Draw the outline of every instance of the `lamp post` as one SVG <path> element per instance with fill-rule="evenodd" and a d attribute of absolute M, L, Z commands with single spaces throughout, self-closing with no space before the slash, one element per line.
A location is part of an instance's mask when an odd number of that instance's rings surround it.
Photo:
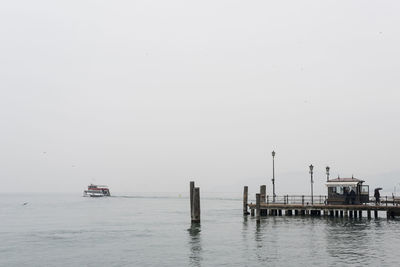
<path fill-rule="evenodd" d="M 326 168 L 327 182 L 329 181 L 329 172 L 330 168 L 328 165 Z"/>
<path fill-rule="evenodd" d="M 311 203 L 313 206 L 313 181 L 314 183 L 313 178 L 313 167 L 315 167 L 311 164 L 309 167 L 311 176 Z"/>
<path fill-rule="evenodd" d="M 275 204 L 275 179 L 274 164 L 274 158 L 276 153 L 274 152 L 276 151 L 272 151 L 273 165 L 273 176 L 272 180 L 273 188 L 273 201 Z"/>

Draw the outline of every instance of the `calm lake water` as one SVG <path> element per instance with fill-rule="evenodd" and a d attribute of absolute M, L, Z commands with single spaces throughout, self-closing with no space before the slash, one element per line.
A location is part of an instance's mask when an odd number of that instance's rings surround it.
<path fill-rule="evenodd" d="M 240 199 L 223 199 L 202 197 L 201 203 L 202 215 L 201 225 L 190 225 L 189 198 L 140 196 L 97 198 L 86 198 L 76 195 L 2 194 L 0 198 L 0 266 L 300 266 L 341 266 L 345 265 L 362 266 L 398 266 L 400 258 L 400 220 L 386 220 L 384 213 L 380 219 L 367 219 L 292 217 L 265 217 L 258 226 L 253 217 L 242 217 L 242 203 Z"/>

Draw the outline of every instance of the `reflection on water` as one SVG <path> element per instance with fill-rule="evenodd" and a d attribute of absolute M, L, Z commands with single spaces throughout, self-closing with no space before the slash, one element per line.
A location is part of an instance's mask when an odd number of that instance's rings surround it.
<path fill-rule="evenodd" d="M 253 242 L 254 258 L 259 264 L 261 263 L 283 265 L 292 265 L 298 262 L 309 262 L 309 266 L 319 266 L 329 259 L 329 265 L 333 264 L 346 265 L 367 265 L 379 263 L 382 258 L 382 247 L 388 248 L 386 242 L 387 237 L 388 225 L 386 221 L 359 219 L 335 218 L 313 217 L 264 217 L 259 224 L 253 218 L 243 219 L 242 231 L 245 232 L 253 231 L 253 239 L 246 240 L 247 233 L 242 233 L 242 240 L 249 243 Z M 249 254 L 252 251 L 251 246 L 245 249 Z M 393 220 L 392 225 L 398 225 Z M 290 257 L 286 257 L 282 255 L 290 255 Z"/>
<path fill-rule="evenodd" d="M 189 243 L 190 252 L 189 259 L 190 266 L 194 266 L 196 267 L 201 266 L 201 258 L 202 260 L 201 254 L 202 250 L 201 243 L 201 234 L 200 236 L 201 231 L 201 227 L 200 223 L 192 223 L 190 228 L 188 230 L 190 236 Z"/>
<path fill-rule="evenodd" d="M 368 220 L 353 219 L 353 220 L 338 218 L 336 219 L 327 220 L 325 226 L 325 231 L 327 243 L 326 249 L 331 258 L 335 258 L 337 262 L 345 264 L 355 263 L 360 264 L 367 264 L 370 262 L 370 258 L 375 256 L 375 252 L 369 248 L 376 242 L 376 235 L 371 228 L 371 222 Z M 366 258 L 365 251 L 369 250 L 369 254 Z M 380 225 L 374 222 L 374 223 L 375 228 Z"/>
<path fill-rule="evenodd" d="M 256 243 L 255 245 L 256 249 L 256 258 L 258 262 L 263 263 L 269 263 L 273 260 L 276 250 L 276 239 L 275 234 L 273 230 L 271 232 L 271 227 L 274 228 L 276 224 L 276 217 L 269 217 L 268 219 L 262 218 L 260 222 L 255 222 L 255 234 L 254 239 Z"/>

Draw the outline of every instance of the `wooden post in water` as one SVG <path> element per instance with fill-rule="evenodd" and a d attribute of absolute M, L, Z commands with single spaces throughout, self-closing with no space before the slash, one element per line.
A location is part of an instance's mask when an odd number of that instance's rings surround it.
<path fill-rule="evenodd" d="M 256 221 L 259 222 L 260 222 L 260 195 L 258 192 L 256 195 Z"/>
<path fill-rule="evenodd" d="M 260 188 L 260 203 L 266 203 L 266 185 L 261 185 Z"/>
<path fill-rule="evenodd" d="M 370 219 L 371 219 L 371 210 L 367 210 L 367 218 Z"/>
<path fill-rule="evenodd" d="M 248 209 L 248 186 L 244 186 L 243 201 L 243 215 L 247 215 L 249 214 Z"/>
<path fill-rule="evenodd" d="M 193 218 L 193 191 L 195 186 L 195 182 L 194 181 L 190 181 L 190 212 L 192 220 Z"/>
<path fill-rule="evenodd" d="M 374 217 L 377 218 L 378 218 L 378 211 L 376 208 L 374 211 Z"/>
<path fill-rule="evenodd" d="M 192 223 L 200 223 L 200 189 L 199 187 L 195 187 L 193 191 L 193 204 L 192 213 L 193 211 L 192 219 Z"/>

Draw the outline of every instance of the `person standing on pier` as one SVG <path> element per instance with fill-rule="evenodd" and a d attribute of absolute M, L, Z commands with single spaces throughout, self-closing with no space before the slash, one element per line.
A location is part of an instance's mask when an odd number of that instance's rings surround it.
<path fill-rule="evenodd" d="M 377 188 L 374 190 L 375 203 L 377 206 L 380 202 L 380 195 L 379 190 L 381 189 Z"/>
<path fill-rule="evenodd" d="M 345 200 L 345 204 L 349 204 L 349 197 L 348 188 L 345 187 L 343 188 L 344 192 Z"/>
<path fill-rule="evenodd" d="M 353 189 L 351 189 L 350 196 L 351 204 L 355 204 L 356 194 Z"/>

